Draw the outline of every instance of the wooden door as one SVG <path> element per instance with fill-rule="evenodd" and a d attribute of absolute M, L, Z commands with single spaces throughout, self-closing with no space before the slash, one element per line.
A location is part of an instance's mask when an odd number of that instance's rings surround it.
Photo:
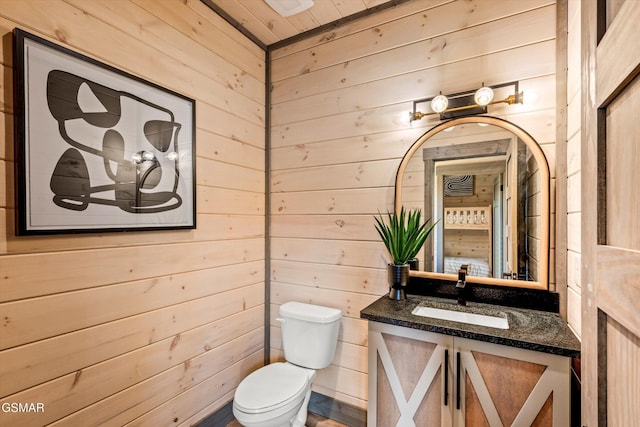
<path fill-rule="evenodd" d="M 494 184 L 493 196 L 492 235 L 492 239 L 493 277 L 499 278 L 503 278 L 505 245 L 504 240 L 503 215 L 503 201 L 504 197 L 503 192 L 503 173 L 497 175 Z"/>
<path fill-rule="evenodd" d="M 504 185 L 505 207 L 505 256 L 504 272 L 508 273 L 517 275 L 518 271 L 517 257 L 518 251 L 518 185 L 518 162 L 517 139 L 513 138 L 508 150 L 505 168 Z"/>
<path fill-rule="evenodd" d="M 591 0 L 582 3 L 583 86 L 582 93 L 583 112 L 582 117 L 582 280 L 583 284 L 582 355 L 583 378 L 582 389 L 582 426 L 640 426 L 640 270 L 640 29 L 640 0 Z"/>

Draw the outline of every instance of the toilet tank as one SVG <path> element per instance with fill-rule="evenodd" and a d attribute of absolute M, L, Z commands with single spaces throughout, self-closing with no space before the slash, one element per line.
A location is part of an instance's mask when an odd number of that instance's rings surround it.
<path fill-rule="evenodd" d="M 297 302 L 288 302 L 280 306 L 280 320 L 282 329 L 282 340 L 285 359 L 292 364 L 313 369 L 322 369 L 328 366 L 333 359 L 337 343 L 342 312 L 336 309 Z"/>

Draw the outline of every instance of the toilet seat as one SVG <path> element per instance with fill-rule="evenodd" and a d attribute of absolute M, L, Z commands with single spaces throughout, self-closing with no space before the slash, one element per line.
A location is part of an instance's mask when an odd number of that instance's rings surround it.
<path fill-rule="evenodd" d="M 234 408 L 247 414 L 258 414 L 268 412 L 285 412 L 298 405 L 303 401 L 309 387 L 309 383 L 315 371 L 290 364 L 278 362 L 271 364 L 259 369 L 248 376 L 239 384 L 234 397 Z"/>

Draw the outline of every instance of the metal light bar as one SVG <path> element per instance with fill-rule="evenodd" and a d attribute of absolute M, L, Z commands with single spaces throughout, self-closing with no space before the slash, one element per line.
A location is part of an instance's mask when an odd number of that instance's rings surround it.
<path fill-rule="evenodd" d="M 432 112 L 424 113 L 417 110 L 417 104 L 429 103 L 436 96 L 413 101 L 413 110 L 410 114 L 410 121 L 419 120 L 424 117 L 438 114 L 441 120 L 462 116 L 482 114 L 487 112 L 487 106 L 496 104 L 505 103 L 510 105 L 523 103 L 523 92 L 519 92 L 519 81 L 488 86 L 494 89 L 505 87 L 513 86 L 515 90 L 513 94 L 504 99 L 493 101 L 485 106 L 475 104 L 474 97 L 476 90 L 468 91 L 445 95 L 450 101 L 450 105 L 455 104 L 455 100 L 460 100 L 457 105 L 451 107 L 441 112 Z"/>

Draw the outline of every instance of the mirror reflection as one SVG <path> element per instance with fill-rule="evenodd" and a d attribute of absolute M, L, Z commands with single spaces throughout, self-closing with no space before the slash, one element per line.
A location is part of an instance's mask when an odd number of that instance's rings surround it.
<path fill-rule="evenodd" d="M 532 287 L 547 287 L 548 280 L 549 186 L 549 174 L 548 165 L 538 144 L 523 130 L 505 120 L 482 116 L 456 119 L 436 126 L 416 141 L 402 160 L 396 182 L 396 207 L 421 208 L 427 217 L 439 221 L 420 256 L 422 270 L 455 275 L 462 265 L 468 265 L 468 274 L 479 278 L 504 279 L 530 282 Z"/>

